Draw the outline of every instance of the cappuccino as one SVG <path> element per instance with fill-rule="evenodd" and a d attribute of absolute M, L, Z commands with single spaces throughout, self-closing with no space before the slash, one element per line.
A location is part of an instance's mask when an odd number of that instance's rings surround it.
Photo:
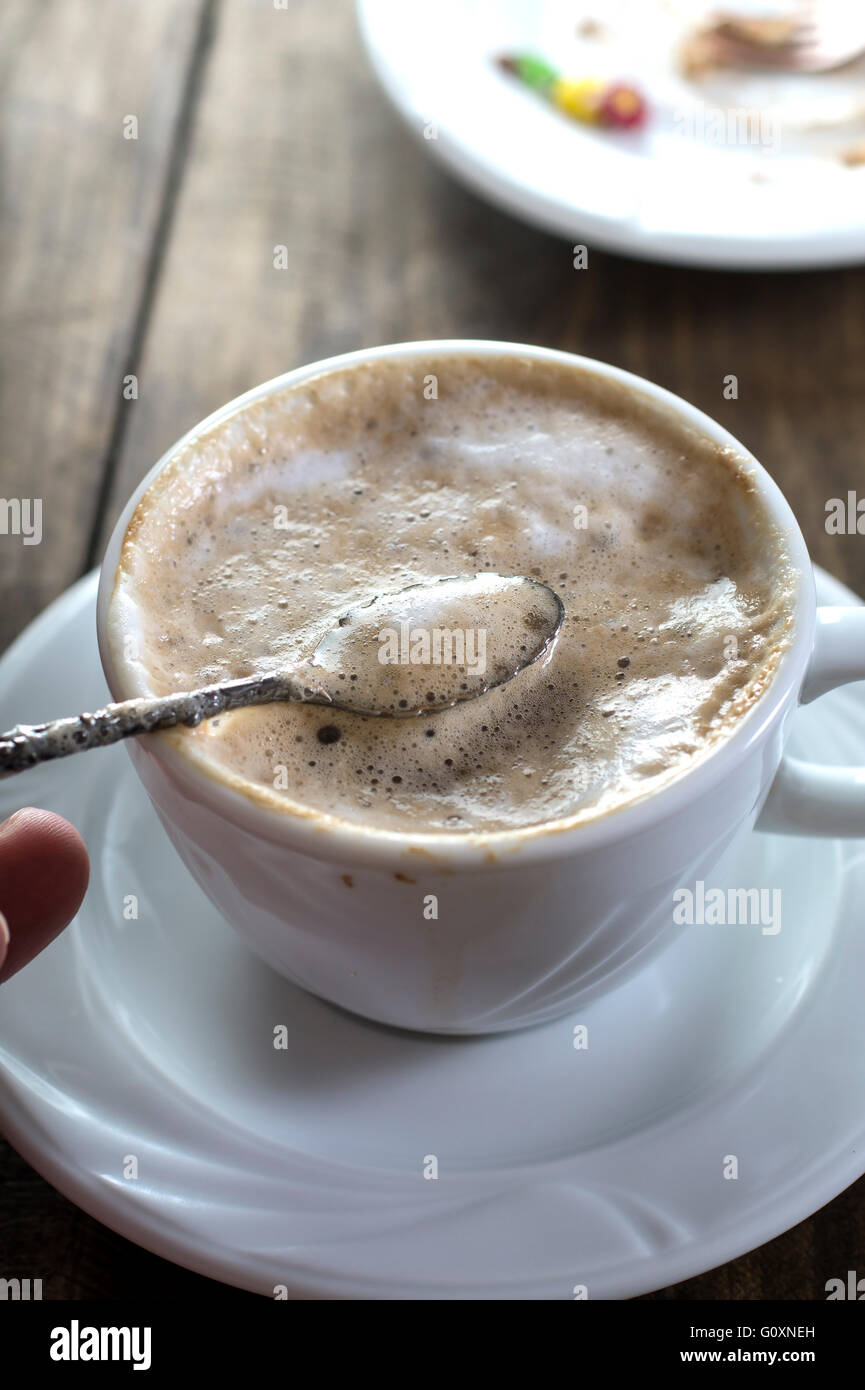
<path fill-rule="evenodd" d="M 129 688 L 160 695 L 301 663 L 347 608 L 436 577 L 482 573 L 539 578 L 561 597 L 566 617 L 549 656 L 476 700 L 411 719 L 389 719 L 293 704 L 248 708 L 167 735 L 213 776 L 287 814 L 334 818 L 389 832 L 500 832 L 555 822 L 579 822 L 614 812 L 685 772 L 722 742 L 765 691 L 790 640 L 795 582 L 784 543 L 742 459 L 693 430 L 664 405 L 577 364 L 466 351 L 370 360 L 333 369 L 258 399 L 182 446 L 139 502 L 125 535 L 109 617 L 111 647 Z"/>

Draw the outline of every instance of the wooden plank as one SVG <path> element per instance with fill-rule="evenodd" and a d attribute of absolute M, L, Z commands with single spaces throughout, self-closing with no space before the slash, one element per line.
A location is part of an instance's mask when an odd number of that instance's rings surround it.
<path fill-rule="evenodd" d="M 0 650 L 21 626 L 82 571 L 109 445 L 123 403 L 122 384 L 146 283 L 151 245 L 159 220 L 188 71 L 198 38 L 204 0 L 177 5 L 171 0 L 92 0 L 71 4 L 66 0 L 7 0 L 0 12 L 0 110 L 7 160 L 4 171 L 5 205 L 0 221 L 0 330 L 5 365 L 0 384 L 0 495 L 6 502 L 42 501 L 42 536 L 40 544 L 25 544 L 22 534 L 10 534 L 6 507 L 0 511 Z M 138 140 L 124 138 L 124 117 L 138 117 Z"/>

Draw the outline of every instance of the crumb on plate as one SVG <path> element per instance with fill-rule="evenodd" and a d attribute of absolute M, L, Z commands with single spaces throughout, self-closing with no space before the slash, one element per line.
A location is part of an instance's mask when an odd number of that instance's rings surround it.
<path fill-rule="evenodd" d="M 859 167 L 865 165 L 865 139 L 847 147 L 841 151 L 840 157 L 842 164 L 850 168 Z"/>

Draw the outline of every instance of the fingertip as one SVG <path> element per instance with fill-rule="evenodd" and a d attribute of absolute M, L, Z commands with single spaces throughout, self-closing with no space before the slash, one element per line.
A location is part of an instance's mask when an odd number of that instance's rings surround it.
<path fill-rule="evenodd" d="M 78 831 L 59 814 L 26 806 L 7 819 L 0 827 L 0 888 L 7 931 L 5 950 L 0 946 L 0 979 L 7 979 L 48 944 L 67 925 L 79 908 L 88 884 L 90 867 L 87 849 Z"/>
<path fill-rule="evenodd" d="M 16 857 L 39 862 L 44 856 L 54 876 L 67 875 L 70 901 L 77 891 L 79 895 L 72 916 L 83 897 L 89 881 L 90 866 L 89 855 L 84 840 L 76 828 L 60 814 L 40 808 L 27 806 L 18 810 L 0 826 L 0 836 L 14 835 Z M 7 842 L 0 838 L 0 853 Z"/>

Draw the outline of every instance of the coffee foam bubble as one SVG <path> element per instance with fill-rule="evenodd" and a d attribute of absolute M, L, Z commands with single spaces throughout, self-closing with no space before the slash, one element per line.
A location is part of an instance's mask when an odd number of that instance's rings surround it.
<path fill-rule="evenodd" d="M 323 633 L 350 607 L 381 593 L 435 577 L 481 571 L 540 578 L 561 595 L 567 614 L 553 657 L 472 703 L 415 720 L 387 720 L 291 704 L 242 710 L 182 732 L 183 743 L 212 767 L 229 771 L 286 810 L 296 805 L 387 829 L 492 831 L 608 812 L 674 777 L 717 744 L 766 687 L 790 636 L 793 584 L 783 545 L 741 463 L 652 403 L 577 367 L 523 359 L 433 355 L 426 359 L 384 360 L 338 370 L 254 404 L 180 450 L 142 500 L 126 535 L 110 618 L 111 648 L 130 685 L 163 693 L 278 668 L 308 658 Z M 133 669 L 122 653 L 122 636 L 133 620 L 141 630 L 143 668 Z M 434 376 L 439 397 L 426 400 L 424 386 Z"/>

